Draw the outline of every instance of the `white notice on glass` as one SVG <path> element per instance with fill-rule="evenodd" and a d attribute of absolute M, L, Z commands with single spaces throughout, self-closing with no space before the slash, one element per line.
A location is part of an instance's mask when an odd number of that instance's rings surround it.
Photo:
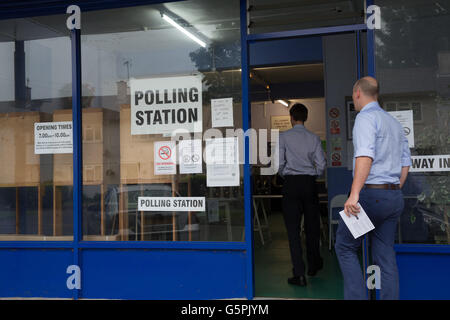
<path fill-rule="evenodd" d="M 349 217 L 345 214 L 344 210 L 340 211 L 339 213 L 343 220 L 346 225 L 354 237 L 355 239 L 367 233 L 375 228 L 371 221 L 362 207 L 358 202 L 359 208 L 360 206 L 360 211 L 356 218 L 353 214 Z"/>
<path fill-rule="evenodd" d="M 179 150 L 179 154 L 180 174 L 187 174 L 202 173 L 202 140 L 198 139 L 196 140 L 181 140 L 178 145 Z"/>
<path fill-rule="evenodd" d="M 54 122 L 34 123 L 34 129 L 35 137 L 34 150 L 35 154 L 64 154 L 73 153 L 73 146 L 72 121 L 66 121 L 64 122 Z"/>
<path fill-rule="evenodd" d="M 211 102 L 212 127 L 233 127 L 233 98 L 225 98 L 223 99 L 212 99 Z"/>
<path fill-rule="evenodd" d="M 205 158 L 207 166 L 207 187 L 239 186 L 240 184 L 239 164 L 238 141 L 236 137 L 232 137 L 228 138 L 207 139 L 206 142 Z"/>
<path fill-rule="evenodd" d="M 402 111 L 397 111 L 387 112 L 390 114 L 400 122 L 404 129 L 404 133 L 408 141 L 409 148 L 414 148 L 415 143 L 414 138 L 414 128 L 413 115 L 413 111 L 411 110 L 406 110 Z"/>

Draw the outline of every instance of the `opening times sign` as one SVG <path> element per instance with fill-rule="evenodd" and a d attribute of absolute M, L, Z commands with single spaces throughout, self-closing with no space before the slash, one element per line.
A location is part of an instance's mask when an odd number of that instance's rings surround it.
<path fill-rule="evenodd" d="M 72 121 L 66 121 L 64 122 L 53 122 L 35 123 L 34 126 L 35 139 L 34 140 L 35 154 L 58 154 L 73 153 L 73 146 Z"/>
<path fill-rule="evenodd" d="M 141 79 L 130 79 L 131 101 L 131 135 L 148 134 L 171 134 L 178 130 L 182 130 L 190 132 L 202 132 L 202 82 L 200 76 L 184 76 L 180 77 L 155 78 Z"/>

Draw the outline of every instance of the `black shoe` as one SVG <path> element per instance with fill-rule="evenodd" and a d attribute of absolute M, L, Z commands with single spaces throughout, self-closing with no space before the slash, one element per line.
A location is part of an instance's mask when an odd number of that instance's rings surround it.
<path fill-rule="evenodd" d="M 309 277 L 310 276 L 315 276 L 319 270 L 321 270 L 323 267 L 323 260 L 321 257 L 316 267 L 314 268 L 310 268 L 307 273 Z"/>
<path fill-rule="evenodd" d="M 294 285 L 302 286 L 306 286 L 307 285 L 305 276 L 298 276 L 296 277 L 288 278 L 288 283 Z"/>

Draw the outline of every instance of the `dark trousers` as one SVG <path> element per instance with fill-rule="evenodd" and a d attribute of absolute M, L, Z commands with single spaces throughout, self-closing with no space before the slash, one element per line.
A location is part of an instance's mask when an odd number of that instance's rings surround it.
<path fill-rule="evenodd" d="M 285 181 L 283 187 L 283 215 L 288 235 L 291 259 L 293 266 L 293 276 L 301 276 L 305 274 L 305 266 L 302 255 L 301 230 L 301 222 L 302 214 L 304 214 L 304 224 L 306 236 L 306 248 L 308 268 L 315 268 L 321 259 L 320 254 L 320 210 L 315 181 L 315 176 L 303 175 L 293 175 L 289 176 L 285 176 Z"/>
<path fill-rule="evenodd" d="M 395 236 L 398 220 L 403 210 L 404 204 L 402 190 L 362 189 L 360 193 L 359 202 L 365 211 L 375 227 L 368 235 L 371 245 L 373 264 L 380 266 L 381 276 L 381 286 L 380 295 L 381 299 L 395 300 L 399 298 L 399 280 L 396 259 L 396 255 L 394 249 Z M 358 251 L 361 246 L 363 235 L 355 240 L 347 227 L 340 217 L 336 238 L 335 249 L 344 280 L 344 298 L 352 300 L 368 299 L 366 292 L 366 286 L 358 256 Z"/>

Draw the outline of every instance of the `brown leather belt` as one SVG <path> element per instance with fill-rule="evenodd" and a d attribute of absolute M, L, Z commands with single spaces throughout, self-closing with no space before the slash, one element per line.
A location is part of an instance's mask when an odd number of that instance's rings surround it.
<path fill-rule="evenodd" d="M 374 189 L 379 189 L 394 190 L 398 190 L 400 189 L 400 185 L 396 184 L 364 184 L 365 188 Z"/>

